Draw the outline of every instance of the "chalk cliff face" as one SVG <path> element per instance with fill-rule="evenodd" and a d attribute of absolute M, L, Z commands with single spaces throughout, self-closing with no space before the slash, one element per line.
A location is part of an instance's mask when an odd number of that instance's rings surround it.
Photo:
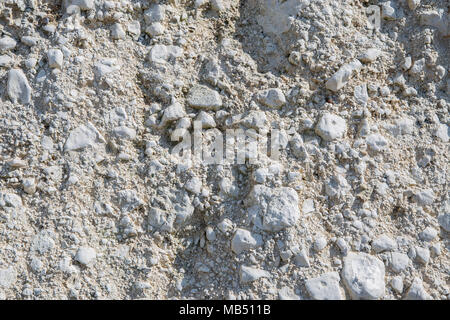
<path fill-rule="evenodd" d="M 450 215 L 448 163 L 450 108 L 448 0 L 367 1 L 345 0 L 0 0 L 0 299 L 449 299 L 446 269 Z"/>

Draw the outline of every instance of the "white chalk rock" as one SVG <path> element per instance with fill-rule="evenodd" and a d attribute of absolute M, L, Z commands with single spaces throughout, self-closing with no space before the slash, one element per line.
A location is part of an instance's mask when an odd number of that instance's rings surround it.
<path fill-rule="evenodd" d="M 289 187 L 283 187 L 271 189 L 263 185 L 256 185 L 251 192 L 246 201 L 250 218 L 252 219 L 256 226 L 265 230 L 275 232 L 294 226 L 300 216 L 300 211 L 298 205 L 298 195 L 296 191 Z"/>
<path fill-rule="evenodd" d="M 240 277 L 241 283 L 247 283 L 252 282 L 260 278 L 271 278 L 271 274 L 267 271 L 251 267 L 243 266 L 241 266 L 240 273 Z"/>
<path fill-rule="evenodd" d="M 38 37 L 28 36 L 24 36 L 21 38 L 21 42 L 30 47 L 34 46 L 38 43 L 39 39 Z"/>
<path fill-rule="evenodd" d="M 117 40 L 121 39 L 125 39 L 126 35 L 125 31 L 123 27 L 120 23 L 115 23 L 111 28 L 111 35 L 112 39 Z"/>
<path fill-rule="evenodd" d="M 204 111 L 200 111 L 200 112 L 196 118 L 195 121 L 200 121 L 203 129 L 212 128 L 216 127 L 216 123 L 213 116 Z"/>
<path fill-rule="evenodd" d="M 81 264 L 85 266 L 88 266 L 92 264 L 95 260 L 97 256 L 94 248 L 86 247 L 80 247 L 77 251 L 76 255 L 75 256 L 75 260 L 79 262 Z"/>
<path fill-rule="evenodd" d="M 353 73 L 353 72 L 358 71 L 361 69 L 362 65 L 359 60 L 356 60 L 356 59 L 351 62 L 342 66 L 325 84 L 326 88 L 330 90 L 335 92 L 339 90 L 343 87 L 344 87 L 351 77 Z"/>
<path fill-rule="evenodd" d="M 329 272 L 315 278 L 309 279 L 304 283 L 308 292 L 312 299 L 317 300 L 343 300 L 343 298 L 339 284 L 340 278 L 339 274 L 336 272 Z"/>
<path fill-rule="evenodd" d="M 444 142 L 446 142 L 446 143 L 450 141 L 450 128 L 448 125 L 444 124 L 439 124 L 437 127 L 437 128 L 434 133 L 434 135 Z"/>
<path fill-rule="evenodd" d="M 13 267 L 10 267 L 6 269 L 0 269 L 0 288 L 4 288 L 6 289 L 12 286 L 16 281 L 17 277 L 17 273 Z"/>
<path fill-rule="evenodd" d="M 74 5 L 78 6 L 81 10 L 91 10 L 95 8 L 95 5 L 94 0 L 68 0 L 69 4 L 68 3 L 67 7 L 70 5 Z"/>
<path fill-rule="evenodd" d="M 419 205 L 424 206 L 432 205 L 435 199 L 435 195 L 432 189 L 424 189 L 415 194 L 414 199 Z"/>
<path fill-rule="evenodd" d="M 222 0 L 211 0 L 211 7 L 214 11 L 219 12 L 223 11 L 225 10 L 225 6 Z"/>
<path fill-rule="evenodd" d="M 13 59 L 7 55 L 1 55 L 0 58 L 0 67 L 8 67 L 13 63 Z"/>
<path fill-rule="evenodd" d="M 445 231 L 450 232 L 450 213 L 443 213 L 438 216 L 438 220 L 439 224 Z"/>
<path fill-rule="evenodd" d="M 430 258 L 430 249 L 417 246 L 416 245 L 415 250 L 416 253 L 415 260 L 418 262 L 425 265 L 429 262 Z"/>
<path fill-rule="evenodd" d="M 20 196 L 12 193 L 6 193 L 0 192 L 0 208 L 4 207 L 21 208 L 23 204 Z"/>
<path fill-rule="evenodd" d="M 430 242 L 435 239 L 438 235 L 438 230 L 430 226 L 426 228 L 420 233 L 419 234 L 419 238 L 424 241 L 429 242 Z"/>
<path fill-rule="evenodd" d="M 310 0 L 263 0 L 259 1 L 260 9 L 260 15 L 256 16 L 258 24 L 263 28 L 264 33 L 268 34 L 279 35 L 288 31 L 291 27 L 293 18 L 300 14 L 302 9 L 310 5 Z"/>
<path fill-rule="evenodd" d="M 393 277 L 390 283 L 391 287 L 399 294 L 403 292 L 403 280 L 401 276 L 395 276 L 397 277 Z"/>
<path fill-rule="evenodd" d="M 376 257 L 365 253 L 355 253 L 351 252 L 344 258 L 344 265 L 342 273 L 342 276 L 344 283 L 353 299 L 372 299 L 370 300 L 378 299 L 384 296 L 385 292 L 385 283 L 384 279 L 385 275 L 385 267 L 382 261 Z"/>
<path fill-rule="evenodd" d="M 276 88 L 272 88 L 270 89 L 264 90 L 259 92 L 257 96 L 258 101 L 268 107 L 275 108 L 279 108 L 285 104 L 286 103 L 286 99 L 281 89 Z"/>
<path fill-rule="evenodd" d="M 149 35 L 153 37 L 155 37 L 163 34 L 165 30 L 164 26 L 160 23 L 158 22 L 154 22 L 156 23 L 153 23 L 145 29 L 145 32 Z"/>
<path fill-rule="evenodd" d="M 62 68 L 63 60 L 63 56 L 64 58 L 62 51 L 58 49 L 49 49 L 47 53 L 48 65 L 49 63 L 50 68 L 57 68 L 61 69 Z"/>
<path fill-rule="evenodd" d="M 144 12 L 144 18 L 146 23 L 149 24 L 156 22 L 160 22 L 164 20 L 165 16 L 165 8 L 164 6 L 159 4 L 154 4 L 156 5 L 152 5 L 149 9 Z"/>
<path fill-rule="evenodd" d="M 191 179 L 186 182 L 185 187 L 186 190 L 194 194 L 198 194 L 201 192 L 202 184 L 201 180 L 197 177 L 192 177 Z"/>
<path fill-rule="evenodd" d="M 218 92 L 207 87 L 202 85 L 196 85 L 191 88 L 187 99 L 187 103 L 193 108 L 206 109 L 211 109 L 215 110 L 219 109 L 222 105 L 222 98 Z"/>
<path fill-rule="evenodd" d="M 408 290 L 404 299 L 407 300 L 431 300 L 431 296 L 426 292 L 423 286 L 422 280 L 420 278 L 416 277 L 413 281 L 409 289 Z"/>
<path fill-rule="evenodd" d="M 243 229 L 237 229 L 231 243 L 231 248 L 234 253 L 239 254 L 244 251 L 249 250 L 261 244 L 262 240 L 261 236 L 257 235 L 253 235 L 250 231 Z"/>
<path fill-rule="evenodd" d="M 139 21 L 135 20 L 130 22 L 127 25 L 127 30 L 133 37 L 136 41 L 139 37 L 141 32 L 141 26 Z"/>
<path fill-rule="evenodd" d="M 381 55 L 381 51 L 378 49 L 374 48 L 370 48 L 362 53 L 358 58 L 361 62 L 366 63 L 370 63 L 374 61 Z"/>
<path fill-rule="evenodd" d="M 377 152 L 382 151 L 387 147 L 388 143 L 388 141 L 381 135 L 377 133 L 375 133 L 368 136 L 367 135 L 366 142 L 367 144 L 370 149 Z"/>
<path fill-rule="evenodd" d="M 118 126 L 113 129 L 113 131 L 116 136 L 126 140 L 134 140 L 136 137 L 136 131 L 135 129 L 124 126 Z"/>
<path fill-rule="evenodd" d="M 5 36 L 0 39 L 0 52 L 14 49 L 16 46 L 17 42 L 12 38 L 8 36 Z"/>
<path fill-rule="evenodd" d="M 169 60 L 173 60 L 183 55 L 183 49 L 177 46 L 169 45 L 170 46 L 160 45 L 154 45 L 151 49 L 148 56 L 149 60 L 150 61 L 154 63 L 164 64 L 168 62 Z"/>
<path fill-rule="evenodd" d="M 327 245 L 327 241 L 326 237 L 322 235 L 318 235 L 314 240 L 313 246 L 315 251 L 318 252 L 322 251 L 326 246 Z"/>
<path fill-rule="evenodd" d="M 367 90 L 367 85 L 365 84 L 361 85 L 354 88 L 354 97 L 357 103 L 359 103 L 362 107 L 366 106 L 369 98 Z"/>
<path fill-rule="evenodd" d="M 305 248 L 297 248 L 293 249 L 293 251 L 294 255 L 295 253 L 294 260 L 295 264 L 300 267 L 304 267 L 306 268 L 310 267 L 310 263 L 309 259 L 308 254 Z"/>
<path fill-rule="evenodd" d="M 169 123 L 176 120 L 183 118 L 186 114 L 184 107 L 179 103 L 175 102 L 164 110 L 163 116 L 161 120 L 160 127 L 163 127 Z"/>
<path fill-rule="evenodd" d="M 392 270 L 397 273 L 399 273 L 405 270 L 411 263 L 410 259 L 409 258 L 406 254 L 398 252 L 391 252 L 389 256 L 388 257 L 389 261 L 389 265 Z"/>
<path fill-rule="evenodd" d="M 42 230 L 34 237 L 32 243 L 31 250 L 39 252 L 40 254 L 44 254 L 50 251 L 54 248 L 55 244 L 55 242 L 52 237 L 52 233 L 47 230 Z"/>
<path fill-rule="evenodd" d="M 326 141 L 332 141 L 337 139 L 341 139 L 344 135 L 347 129 L 345 119 L 335 115 L 329 113 L 325 113 L 320 119 L 316 126 L 315 131 L 320 137 Z"/>
<path fill-rule="evenodd" d="M 396 15 L 395 8 L 391 6 L 391 1 L 388 1 L 381 3 L 382 18 L 386 20 L 394 20 L 398 17 Z"/>
<path fill-rule="evenodd" d="M 105 58 L 103 59 L 102 59 L 94 65 L 94 75 L 98 78 L 102 78 L 108 74 L 115 72 L 120 70 L 120 66 L 117 63 L 116 59 L 111 59 Z"/>
<path fill-rule="evenodd" d="M 419 20 L 421 25 L 426 26 L 431 26 L 437 28 L 441 34 L 445 37 L 450 35 L 450 29 L 448 26 L 448 17 L 445 11 L 443 10 L 428 10 L 420 14 Z"/>
<path fill-rule="evenodd" d="M 377 253 L 379 253 L 385 251 L 391 251 L 397 249 L 397 242 L 385 234 L 383 234 L 379 236 L 372 242 L 372 249 Z"/>

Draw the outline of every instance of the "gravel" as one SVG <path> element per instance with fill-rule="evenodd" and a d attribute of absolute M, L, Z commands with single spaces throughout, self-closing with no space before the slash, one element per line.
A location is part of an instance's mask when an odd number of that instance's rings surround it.
<path fill-rule="evenodd" d="M 448 1 L 217 0 L 174 1 L 110 0 L 0 1 L 0 299 L 16 300 L 101 299 L 240 299 L 377 299 L 381 300 L 422 299 L 449 300 L 450 294 L 448 279 L 450 218 L 449 165 L 450 106 Z"/>

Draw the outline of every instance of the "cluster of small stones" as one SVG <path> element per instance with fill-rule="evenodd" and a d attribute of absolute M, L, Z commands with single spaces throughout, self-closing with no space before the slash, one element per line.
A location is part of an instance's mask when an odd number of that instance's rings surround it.
<path fill-rule="evenodd" d="M 446 0 L 367 1 L 361 0 L 1 0 L 0 5 L 0 299 L 449 299 L 449 234 L 450 230 L 449 167 L 449 20 Z M 198 166 L 180 162 L 171 153 L 176 128 L 193 132 L 193 120 L 200 120 L 204 130 L 253 129 L 257 135 L 277 128 L 281 133 L 282 146 L 280 160 L 262 156 L 256 163 Z M 381 28 L 371 29 L 366 10 L 369 5 L 380 6 Z"/>

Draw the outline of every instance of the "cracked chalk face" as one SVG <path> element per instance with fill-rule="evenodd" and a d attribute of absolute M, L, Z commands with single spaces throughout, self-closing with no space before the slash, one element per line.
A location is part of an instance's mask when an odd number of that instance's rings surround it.
<path fill-rule="evenodd" d="M 450 93 L 447 0 L 370 1 L 298 0 L 120 0 L 42 0 L 36 1 L 0 0 L 0 299 L 384 299 L 450 299 L 447 276 L 450 217 L 448 158 Z"/>

